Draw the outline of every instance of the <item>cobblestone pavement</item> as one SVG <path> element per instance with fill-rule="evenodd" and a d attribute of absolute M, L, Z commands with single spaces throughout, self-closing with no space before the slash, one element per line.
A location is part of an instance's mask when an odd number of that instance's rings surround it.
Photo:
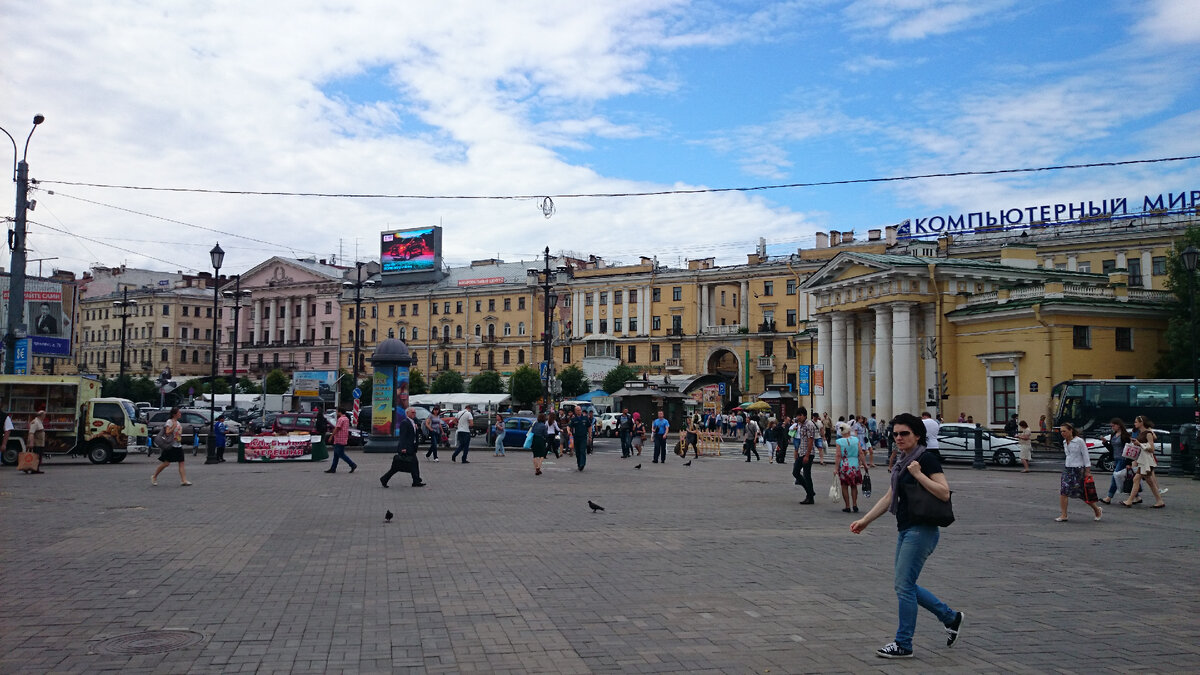
<path fill-rule="evenodd" d="M 818 504 L 802 507 L 787 465 L 743 462 L 738 454 L 652 465 L 649 452 L 624 461 L 604 439 L 581 474 L 566 456 L 535 478 L 527 452 L 517 450 L 500 459 L 477 445 L 468 465 L 421 461 L 427 488 L 413 489 L 402 474 L 385 491 L 378 482 L 390 455 L 353 453 L 359 471 L 324 474 L 325 464 L 217 465 L 188 461 L 190 487 L 180 488 L 173 468 L 151 487 L 152 459 L 132 456 L 121 465 L 50 464 L 40 477 L 0 469 L 0 589 L 0 672 L 490 672 L 599 672 L 780 673 L 821 672 L 1200 672 L 1200 482 L 1168 476 L 1167 509 L 1106 507 L 1100 523 L 1076 500 L 1068 523 L 1057 523 L 1057 473 L 949 467 L 958 518 L 925 568 L 921 582 L 967 616 L 960 644 L 947 650 L 941 625 L 922 611 L 912 661 L 883 661 L 872 655 L 896 630 L 896 601 L 892 588 L 894 521 L 886 515 L 859 537 L 847 532 L 851 517 L 826 499 L 832 467 L 817 467 Z M 593 515 L 585 504 L 590 498 L 607 509 Z M 168 629 L 195 631 L 136 636 Z"/>

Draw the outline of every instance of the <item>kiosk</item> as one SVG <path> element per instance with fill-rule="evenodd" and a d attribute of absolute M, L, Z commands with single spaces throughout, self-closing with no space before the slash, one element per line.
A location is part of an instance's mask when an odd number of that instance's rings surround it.
<path fill-rule="evenodd" d="M 379 343 L 369 360 L 373 367 L 372 383 L 371 430 L 363 448 L 363 452 L 395 452 L 398 423 L 404 416 L 409 406 L 409 368 L 412 362 L 408 347 L 401 339 L 389 338 Z"/>

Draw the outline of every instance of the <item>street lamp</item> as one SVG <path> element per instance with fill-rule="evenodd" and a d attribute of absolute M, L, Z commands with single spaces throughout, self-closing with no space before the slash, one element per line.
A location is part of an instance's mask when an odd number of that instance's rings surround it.
<path fill-rule="evenodd" d="M 222 265 L 225 252 L 221 248 L 218 242 L 210 252 L 211 263 L 214 270 L 213 281 L 213 311 L 212 344 L 210 390 L 210 424 L 207 445 L 207 456 L 204 464 L 214 464 L 220 461 L 217 455 L 215 434 L 216 412 L 215 385 L 217 378 L 217 370 L 218 354 L 217 350 L 219 334 L 218 316 L 219 310 L 218 303 L 220 295 L 217 291 L 216 281 L 219 276 L 219 271 Z"/>
<path fill-rule="evenodd" d="M 343 281 L 343 288 L 355 290 L 355 307 L 353 329 L 353 345 L 354 346 L 352 372 L 353 384 L 356 389 L 359 385 L 359 366 L 361 342 L 359 330 L 362 298 L 361 294 L 362 288 L 375 286 L 376 281 L 369 279 L 363 280 L 362 271 L 366 263 L 359 261 L 356 265 L 356 278 L 355 282 Z"/>
<path fill-rule="evenodd" d="M 1195 276 L 1195 272 L 1200 252 L 1195 246 L 1188 246 L 1180 255 L 1188 277 L 1190 326 L 1191 360 L 1191 368 L 1193 383 L 1193 397 L 1194 423 L 1200 426 L 1200 376 L 1197 369 L 1196 332 Z"/>
<path fill-rule="evenodd" d="M 120 353 L 119 376 L 118 377 L 119 387 L 124 388 L 124 380 L 126 365 L 126 336 L 127 334 L 126 325 L 130 307 L 137 307 L 138 301 L 128 299 L 128 287 L 122 290 L 122 299 L 117 301 L 112 301 L 112 307 L 120 309 L 121 327 Z"/>
<path fill-rule="evenodd" d="M 15 357 L 17 333 L 24 330 L 23 321 L 26 256 L 25 244 L 29 186 L 27 156 L 29 142 L 37 126 L 46 120 L 43 115 L 38 114 L 33 117 L 33 125 L 26 139 L 23 151 L 18 162 L 16 141 L 4 128 L 0 128 L 12 143 L 14 151 L 14 180 L 17 184 L 14 226 L 9 242 L 11 253 L 9 298 L 7 318 L 7 328 L 4 338 L 5 354 L 4 373 L 15 374 Z"/>
<path fill-rule="evenodd" d="M 557 306 L 558 296 L 554 289 L 555 284 L 567 273 L 566 268 L 560 267 L 554 270 L 550 266 L 550 250 L 548 246 L 544 249 L 544 265 L 543 269 L 532 268 L 527 270 L 527 276 L 532 285 L 541 287 L 544 300 L 544 320 L 542 337 L 543 347 L 543 369 L 541 373 L 543 385 L 543 394 L 546 407 L 550 410 L 554 373 L 552 353 L 553 334 L 552 330 L 553 322 L 553 310 Z"/>
<path fill-rule="evenodd" d="M 233 300 L 232 310 L 234 315 L 233 328 L 232 351 L 231 398 L 231 403 L 230 407 L 236 410 L 236 389 L 238 381 L 237 372 L 237 347 L 239 336 L 239 317 L 242 299 L 251 296 L 251 291 L 240 291 L 240 275 L 236 275 L 235 280 L 235 288 L 232 292 L 228 290 L 221 292 L 225 298 Z"/>

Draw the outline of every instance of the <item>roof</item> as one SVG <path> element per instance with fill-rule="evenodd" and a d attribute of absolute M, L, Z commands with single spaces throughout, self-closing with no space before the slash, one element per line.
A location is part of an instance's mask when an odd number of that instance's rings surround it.
<path fill-rule="evenodd" d="M 1006 302 L 1002 304 L 998 303 L 991 303 L 967 306 L 947 312 L 945 316 L 951 318 L 980 315 L 1000 311 L 1030 308 L 1036 305 L 1058 305 L 1120 309 L 1149 310 L 1162 310 L 1163 305 L 1152 303 L 1129 301 L 1120 301 L 1110 298 L 1080 297 L 1036 297 Z"/>
<path fill-rule="evenodd" d="M 857 263 L 882 270 L 927 268 L 931 265 L 941 269 L 960 270 L 971 270 L 983 273 L 992 273 L 1010 280 L 1015 278 L 1038 279 L 1048 279 L 1106 284 L 1109 278 L 1105 274 L 1045 269 L 1040 267 L 1026 268 L 995 261 L 963 258 L 934 258 L 904 255 L 863 253 L 847 251 L 840 253 L 815 272 L 799 286 L 804 289 L 811 289 L 829 282 L 836 271 L 850 264 Z"/>

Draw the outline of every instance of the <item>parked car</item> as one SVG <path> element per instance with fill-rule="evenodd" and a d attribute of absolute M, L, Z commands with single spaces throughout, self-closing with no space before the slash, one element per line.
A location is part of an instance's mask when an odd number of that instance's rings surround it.
<path fill-rule="evenodd" d="M 201 445 L 207 444 L 208 435 L 211 424 L 210 410 L 206 409 L 181 409 L 180 421 L 183 426 L 184 437 L 182 441 L 185 445 L 189 445 L 193 436 L 198 434 Z M 164 408 L 151 414 L 147 422 L 148 433 L 153 437 L 159 433 L 171 416 L 171 408 Z M 226 422 L 227 432 L 227 445 L 232 445 L 234 441 L 230 437 L 238 437 L 241 432 L 241 425 L 227 418 Z"/>
<path fill-rule="evenodd" d="M 619 413 L 607 412 L 596 417 L 595 426 L 595 434 L 602 434 L 611 437 L 615 437 L 618 432 L 618 422 L 620 415 Z"/>
<path fill-rule="evenodd" d="M 512 416 L 504 419 L 504 434 L 503 445 L 506 447 L 512 447 L 519 448 L 523 447 L 528 432 L 537 419 L 533 417 Z"/>
<path fill-rule="evenodd" d="M 269 431 L 273 426 L 275 420 L 279 413 L 267 413 L 264 415 L 257 415 L 251 418 L 247 422 L 247 426 L 249 434 L 261 434 Z"/>
<path fill-rule="evenodd" d="M 939 453 L 945 461 L 975 461 L 975 437 L 977 429 L 974 425 L 962 423 L 949 423 L 941 425 L 938 435 Z M 993 435 L 987 428 L 982 430 L 983 457 L 1001 466 L 1012 466 L 1017 463 L 1019 455 L 1019 444 L 1016 439 Z"/>
<path fill-rule="evenodd" d="M 355 428 L 351 424 L 348 437 L 347 447 L 354 447 L 364 445 L 367 434 L 360 430 Z M 336 425 L 337 412 L 326 412 L 325 417 L 331 434 Z"/>

